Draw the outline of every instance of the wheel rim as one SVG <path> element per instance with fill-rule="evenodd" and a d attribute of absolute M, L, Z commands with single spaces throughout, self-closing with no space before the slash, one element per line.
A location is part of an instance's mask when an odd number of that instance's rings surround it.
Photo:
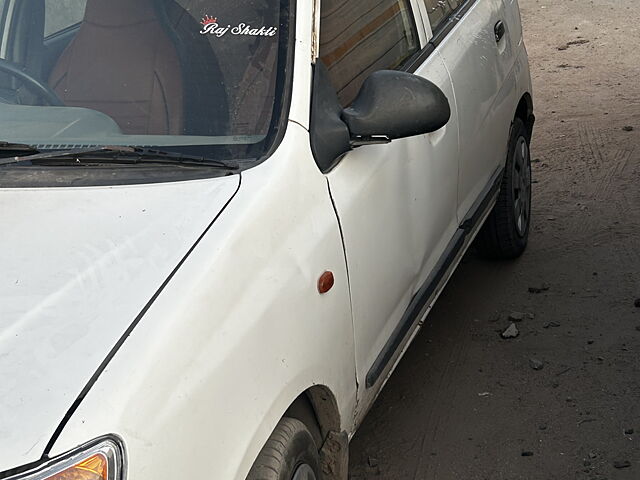
<path fill-rule="evenodd" d="M 301 464 L 296 470 L 292 479 L 293 480 L 318 480 L 312 468 L 307 464 Z"/>
<path fill-rule="evenodd" d="M 513 160 L 513 174 L 512 178 L 514 219 L 517 233 L 520 237 L 524 237 L 528 229 L 531 203 L 531 176 L 528 143 L 522 135 L 517 141 Z"/>

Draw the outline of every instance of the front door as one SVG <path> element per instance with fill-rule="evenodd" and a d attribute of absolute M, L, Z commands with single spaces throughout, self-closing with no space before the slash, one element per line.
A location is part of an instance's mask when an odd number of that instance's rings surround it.
<path fill-rule="evenodd" d="M 456 214 L 458 171 L 458 145 L 457 112 L 451 99 L 452 117 L 446 126 L 434 133 L 394 141 L 389 144 L 360 147 L 347 154 L 327 176 L 331 193 L 343 232 L 352 298 L 359 404 L 364 410 L 383 383 L 401 345 L 409 338 L 412 325 L 403 325 L 404 314 L 411 300 L 441 257 L 458 226 Z M 319 51 L 343 106 L 350 105 L 365 77 L 376 70 L 401 67 L 409 59 L 415 60 L 420 51 L 417 26 L 411 5 L 407 0 L 378 0 L 373 7 L 371 0 L 322 0 Z M 435 54 L 427 58 L 415 73 L 427 78 L 440 87 L 448 98 L 453 99 L 452 84 L 441 57 Z"/>

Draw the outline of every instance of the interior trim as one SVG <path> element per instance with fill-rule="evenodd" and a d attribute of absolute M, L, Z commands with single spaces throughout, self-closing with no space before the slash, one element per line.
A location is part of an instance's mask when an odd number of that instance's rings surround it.
<path fill-rule="evenodd" d="M 8 51 L 8 45 L 10 36 L 11 28 L 10 24 L 9 28 L 5 28 L 3 34 L 2 38 L 2 42 L 0 45 L 0 57 L 6 60 Z M 13 15 L 16 0 L 11 0 L 6 3 L 2 12 L 1 18 L 2 24 L 6 26 L 6 21 L 9 15 L 9 14 Z"/>

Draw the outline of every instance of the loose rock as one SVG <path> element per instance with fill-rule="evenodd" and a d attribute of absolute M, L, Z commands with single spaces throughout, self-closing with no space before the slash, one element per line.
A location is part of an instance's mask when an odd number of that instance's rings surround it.
<path fill-rule="evenodd" d="M 537 294 L 542 293 L 548 291 L 550 287 L 548 285 L 544 284 L 543 284 L 539 287 L 529 287 L 528 289 L 529 293 Z"/>
<path fill-rule="evenodd" d="M 521 454 L 521 456 L 526 457 L 532 456 L 535 454 L 531 451 L 523 451 Z"/>
<path fill-rule="evenodd" d="M 619 469 L 627 468 L 631 466 L 631 463 L 627 460 L 623 460 L 621 461 L 614 461 L 613 464 L 614 468 Z"/>
<path fill-rule="evenodd" d="M 636 308 L 640 308 L 640 298 L 639 298 L 634 301 L 634 305 Z"/>
<path fill-rule="evenodd" d="M 585 44 L 590 42 L 590 40 L 584 39 L 578 39 L 576 40 L 575 40 L 567 42 L 568 47 L 569 46 L 574 45 L 580 45 Z"/>
<path fill-rule="evenodd" d="M 515 323 L 511 323 L 509 327 L 501 333 L 502 338 L 507 339 L 514 338 L 518 336 L 519 335 L 519 331 Z"/>
<path fill-rule="evenodd" d="M 627 125 L 622 128 L 623 131 L 630 132 L 634 130 L 634 127 L 633 126 L 629 126 Z"/>
<path fill-rule="evenodd" d="M 514 322 L 520 322 L 524 320 L 525 316 L 525 314 L 520 312 L 511 312 L 508 317 L 509 321 Z"/>
<path fill-rule="evenodd" d="M 544 363 L 541 361 L 535 358 L 530 358 L 529 360 L 529 364 L 531 368 L 537 371 L 542 370 L 544 367 Z"/>
<path fill-rule="evenodd" d="M 632 428 L 628 429 L 625 429 L 624 433 L 627 435 L 632 435 L 634 433 L 634 429 Z"/>
<path fill-rule="evenodd" d="M 555 328 L 560 327 L 560 324 L 556 322 L 552 321 L 553 322 L 549 322 L 544 325 L 543 328 L 547 329 L 550 328 Z"/>

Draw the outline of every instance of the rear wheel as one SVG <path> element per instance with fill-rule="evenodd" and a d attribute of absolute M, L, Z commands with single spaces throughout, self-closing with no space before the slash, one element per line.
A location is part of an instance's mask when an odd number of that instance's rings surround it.
<path fill-rule="evenodd" d="M 512 125 L 505 171 L 503 176 L 500 193 L 495 206 L 478 235 L 476 245 L 482 255 L 490 258 L 505 259 L 511 259 L 520 256 L 525 250 L 527 245 L 530 226 L 531 206 L 531 169 L 528 132 L 522 119 L 516 118 Z"/>
<path fill-rule="evenodd" d="M 307 427 L 299 420 L 285 417 L 281 419 L 253 465 L 246 480 L 322 480 L 318 450 L 312 435 Z"/>

